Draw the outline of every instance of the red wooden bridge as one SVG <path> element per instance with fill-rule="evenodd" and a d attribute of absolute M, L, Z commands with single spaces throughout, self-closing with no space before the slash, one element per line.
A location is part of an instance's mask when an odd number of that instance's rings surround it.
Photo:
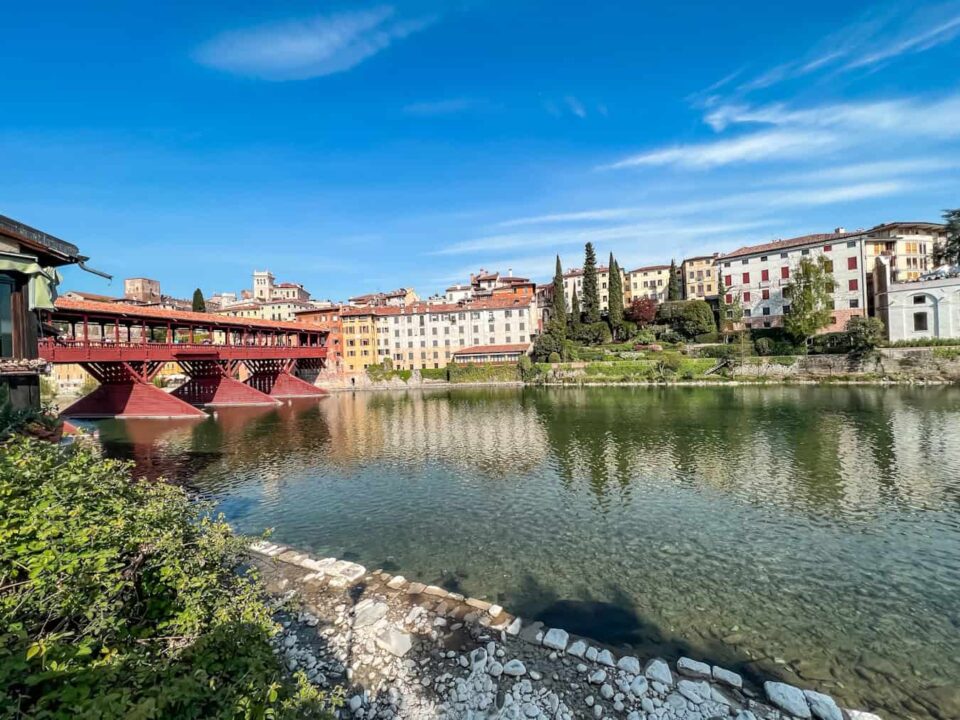
<path fill-rule="evenodd" d="M 47 312 L 47 328 L 57 332 L 39 340 L 39 356 L 54 364 L 79 364 L 101 383 L 97 389 L 62 411 L 68 417 L 205 417 L 196 405 L 211 406 L 236 405 L 279 405 L 279 398 L 322 396 L 326 392 L 294 375 L 296 369 L 322 370 L 327 352 L 325 330 L 302 323 L 230 317 L 218 314 L 196 313 L 119 303 L 107 303 L 58 298 L 55 311 Z M 153 380 L 167 363 L 177 363 L 189 380 L 170 394 L 153 384 Z M 247 378 L 242 382 L 237 378 L 242 369 Z"/>

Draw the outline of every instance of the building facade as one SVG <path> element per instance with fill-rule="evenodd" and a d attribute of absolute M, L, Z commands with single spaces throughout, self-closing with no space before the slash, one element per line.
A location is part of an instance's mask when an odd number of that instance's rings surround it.
<path fill-rule="evenodd" d="M 159 281 L 147 278 L 139 277 L 141 278 L 126 278 L 124 281 L 124 300 L 148 304 L 159 303 L 162 297 Z"/>
<path fill-rule="evenodd" d="M 398 288 L 398 289 L 386 292 L 380 292 L 361 295 L 352 297 L 348 299 L 348 304 L 357 307 L 403 307 L 415 303 L 419 301 L 419 297 L 413 288 Z"/>
<path fill-rule="evenodd" d="M 790 310 L 790 287 L 792 278 L 802 259 L 824 257 L 835 282 L 831 320 L 824 332 L 843 330 L 850 317 L 866 315 L 862 233 L 835 232 L 809 235 L 741 248 L 718 259 L 719 272 L 725 289 L 725 302 L 730 305 L 739 299 L 743 312 L 743 323 L 746 328 L 761 328 L 782 327 L 784 317 Z"/>
<path fill-rule="evenodd" d="M 628 303 L 640 298 L 649 298 L 661 302 L 668 299 L 671 265 L 654 265 L 639 268 L 629 271 L 625 285 Z"/>
<path fill-rule="evenodd" d="M 684 259 L 681 265 L 681 273 L 683 280 L 682 286 L 684 299 L 690 300 L 695 299 L 712 299 L 717 297 L 718 289 L 718 275 L 715 263 L 719 254 L 693 257 Z"/>
<path fill-rule="evenodd" d="M 572 297 L 575 289 L 581 310 L 583 306 L 583 269 L 575 268 L 563 274 L 565 300 L 568 312 L 572 309 Z M 608 266 L 597 266 L 599 304 L 601 312 L 606 312 L 609 308 L 609 284 L 610 276 Z M 627 277 L 621 269 L 621 283 L 624 290 L 625 301 L 629 297 Z"/>
<path fill-rule="evenodd" d="M 960 265 L 936 279 L 899 282 L 893 280 L 893 257 L 880 256 L 875 259 L 874 278 L 876 315 L 884 324 L 890 342 L 931 338 L 960 338 Z"/>

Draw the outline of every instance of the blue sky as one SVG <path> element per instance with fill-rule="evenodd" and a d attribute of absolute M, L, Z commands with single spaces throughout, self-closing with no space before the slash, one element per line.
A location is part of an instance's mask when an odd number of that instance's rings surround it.
<path fill-rule="evenodd" d="M 0 51 L 0 212 L 77 243 L 95 266 L 118 276 L 150 275 L 175 295 L 247 288 L 253 268 L 269 268 L 282 280 L 304 282 L 319 299 L 412 284 L 425 296 L 483 266 L 547 279 L 558 251 L 566 266 L 580 265 L 585 240 L 632 267 L 799 234 L 899 220 L 938 220 L 942 209 L 960 204 L 960 3 L 714 2 L 655 3 L 534 1 L 395 2 L 391 4 L 300 2 L 51 2 L 5 6 Z M 112 294 L 123 288 L 73 269 L 66 286 Z"/>

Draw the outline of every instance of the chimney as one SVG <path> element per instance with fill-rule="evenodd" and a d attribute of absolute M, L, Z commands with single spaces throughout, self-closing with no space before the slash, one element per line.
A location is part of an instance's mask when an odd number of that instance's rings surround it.
<path fill-rule="evenodd" d="M 834 233 L 839 234 L 845 233 L 846 231 L 845 227 L 840 226 L 835 228 Z"/>
<path fill-rule="evenodd" d="M 508 277 L 513 277 L 513 273 L 512 268 L 508 268 Z"/>

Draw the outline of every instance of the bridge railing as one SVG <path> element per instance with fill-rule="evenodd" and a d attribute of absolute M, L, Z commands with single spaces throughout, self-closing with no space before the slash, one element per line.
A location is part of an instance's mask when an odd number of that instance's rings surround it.
<path fill-rule="evenodd" d="M 326 356 L 326 348 L 317 346 L 267 345 L 246 344 L 180 343 L 112 341 L 108 339 L 83 341 L 66 339 L 44 338 L 38 342 L 39 353 L 42 358 L 55 363 L 141 361 L 174 361 L 200 355 L 216 359 L 230 360 L 283 358 L 287 359 L 322 358 Z"/>

